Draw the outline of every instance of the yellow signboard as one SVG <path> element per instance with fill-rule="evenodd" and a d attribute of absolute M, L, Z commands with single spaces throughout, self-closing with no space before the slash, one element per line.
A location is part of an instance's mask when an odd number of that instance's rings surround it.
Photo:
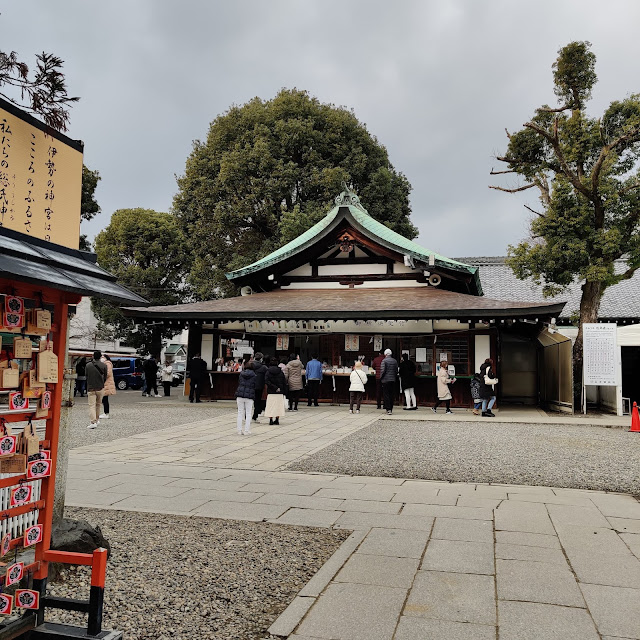
<path fill-rule="evenodd" d="M 82 178 L 82 143 L 70 139 L 3 101 L 0 101 L 0 226 L 77 250 L 79 244 Z"/>

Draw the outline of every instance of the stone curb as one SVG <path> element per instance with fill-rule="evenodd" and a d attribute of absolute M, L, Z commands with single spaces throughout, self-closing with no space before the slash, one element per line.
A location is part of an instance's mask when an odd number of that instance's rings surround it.
<path fill-rule="evenodd" d="M 319 596 L 333 578 L 343 566 L 369 532 L 370 529 L 355 531 L 350 535 L 311 579 L 302 589 L 291 603 L 275 621 L 267 631 L 273 636 L 287 638 L 296 628 Z"/>
<path fill-rule="evenodd" d="M 520 417 L 510 416 L 501 416 L 497 414 L 490 422 L 494 423 L 521 424 L 552 426 L 573 426 L 596 427 L 608 429 L 616 429 L 629 430 L 629 424 L 623 423 L 619 416 L 612 416 L 616 421 L 607 422 L 603 419 L 587 419 L 568 417 L 564 419 L 557 417 L 538 417 L 524 416 Z M 416 414 L 407 415 L 396 412 L 390 415 L 386 414 L 378 416 L 378 420 L 385 421 L 389 420 L 394 421 L 418 422 L 447 420 L 453 422 L 471 422 L 482 421 L 482 418 L 466 411 L 459 412 L 454 409 L 454 415 L 445 417 L 444 413 L 434 414 L 430 411 Z"/>

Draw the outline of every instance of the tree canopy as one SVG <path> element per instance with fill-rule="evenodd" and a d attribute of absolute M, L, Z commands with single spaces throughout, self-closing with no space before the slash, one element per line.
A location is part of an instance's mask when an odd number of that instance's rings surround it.
<path fill-rule="evenodd" d="M 304 91 L 283 89 L 273 100 L 266 101 L 256 98 L 241 106 L 234 106 L 211 123 L 206 141 L 196 141 L 187 162 L 184 175 L 178 178 L 179 191 L 174 199 L 174 210 L 183 225 L 194 259 L 189 279 L 198 298 L 205 299 L 235 293 L 234 286 L 226 280 L 224 273 L 251 263 L 305 231 L 325 215 L 344 181 L 355 191 L 372 216 L 407 237 L 414 238 L 418 231 L 410 221 L 409 191 L 411 187 L 405 176 L 394 169 L 384 148 L 351 111 L 320 102 Z"/>
<path fill-rule="evenodd" d="M 113 214 L 109 225 L 96 236 L 95 247 L 99 265 L 118 277 L 118 281 L 156 305 L 169 305 L 184 301 L 184 283 L 190 262 L 183 233 L 174 215 L 146 209 L 119 209 Z M 137 331 L 132 320 L 124 316 L 119 307 L 97 298 L 92 298 L 92 305 L 95 313 L 102 321 L 117 328 L 120 336 L 142 353 L 151 353 L 157 356 L 160 352 L 162 339 L 171 337 L 176 331 L 165 328 L 160 324 L 148 327 L 141 325 Z"/>
<path fill-rule="evenodd" d="M 58 57 L 49 53 L 36 54 L 36 67 L 34 75 L 30 77 L 28 64 L 18 59 L 18 54 L 13 51 L 9 53 L 0 52 L 0 96 L 17 106 L 41 117 L 46 124 L 61 131 L 66 131 L 69 118 L 68 108 L 80 98 L 68 96 L 65 78 L 61 70 L 64 62 Z M 5 88 L 12 88 L 19 90 L 21 100 L 11 96 Z M 23 102 L 26 97 L 27 103 Z"/>
<path fill-rule="evenodd" d="M 94 218 L 101 210 L 100 206 L 95 198 L 95 192 L 98 182 L 101 178 L 97 170 L 92 171 L 83 164 L 82 171 L 81 215 L 81 221 L 88 221 Z M 80 249 L 87 251 L 91 250 L 90 242 L 89 244 L 86 234 L 81 234 L 80 239 Z"/>
<path fill-rule="evenodd" d="M 546 294 L 555 294 L 577 279 L 583 281 L 580 309 L 580 324 L 597 321 L 600 302 L 606 288 L 632 275 L 640 264 L 640 95 L 634 94 L 613 102 L 600 117 L 589 116 L 586 107 L 597 79 L 595 68 L 596 59 L 589 42 L 573 42 L 560 49 L 553 67 L 554 88 L 560 107 L 541 106 L 519 132 L 510 135 L 506 154 L 498 159 L 508 165 L 507 170 L 492 173 L 516 174 L 525 182 L 514 188 L 492 187 L 510 193 L 532 189 L 539 191 L 540 206 L 530 223 L 530 237 L 509 248 L 510 264 L 519 278 L 531 278 L 543 283 Z M 582 331 L 581 327 L 574 349 L 574 382 L 581 375 L 582 353 Z M 624 256 L 627 267 L 616 273 L 614 262 Z"/>

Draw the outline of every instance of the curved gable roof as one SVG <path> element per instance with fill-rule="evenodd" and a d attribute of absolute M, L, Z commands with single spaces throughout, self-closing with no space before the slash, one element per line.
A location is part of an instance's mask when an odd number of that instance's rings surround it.
<path fill-rule="evenodd" d="M 335 198 L 335 206 L 325 217 L 298 237 L 257 261 L 242 268 L 226 274 L 227 279 L 232 280 L 250 275 L 267 269 L 284 260 L 296 255 L 314 244 L 337 227 L 340 222 L 345 219 L 356 229 L 387 248 L 401 254 L 408 255 L 415 259 L 429 264 L 430 260 L 434 260 L 435 266 L 471 275 L 479 295 L 483 295 L 478 272 L 478 268 L 446 257 L 424 248 L 394 231 L 382 223 L 372 218 L 361 204 L 356 194 L 346 188 L 343 192 Z"/>

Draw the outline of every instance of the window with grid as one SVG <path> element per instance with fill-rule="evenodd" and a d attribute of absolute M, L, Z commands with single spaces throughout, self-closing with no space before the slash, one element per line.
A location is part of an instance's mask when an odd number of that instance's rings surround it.
<path fill-rule="evenodd" d="M 442 336 L 438 336 L 436 342 L 434 350 L 435 352 L 435 359 L 439 361 L 440 354 L 444 353 L 448 353 L 448 363 L 455 366 L 457 375 L 469 375 L 469 341 L 467 336 L 462 337 Z"/>

